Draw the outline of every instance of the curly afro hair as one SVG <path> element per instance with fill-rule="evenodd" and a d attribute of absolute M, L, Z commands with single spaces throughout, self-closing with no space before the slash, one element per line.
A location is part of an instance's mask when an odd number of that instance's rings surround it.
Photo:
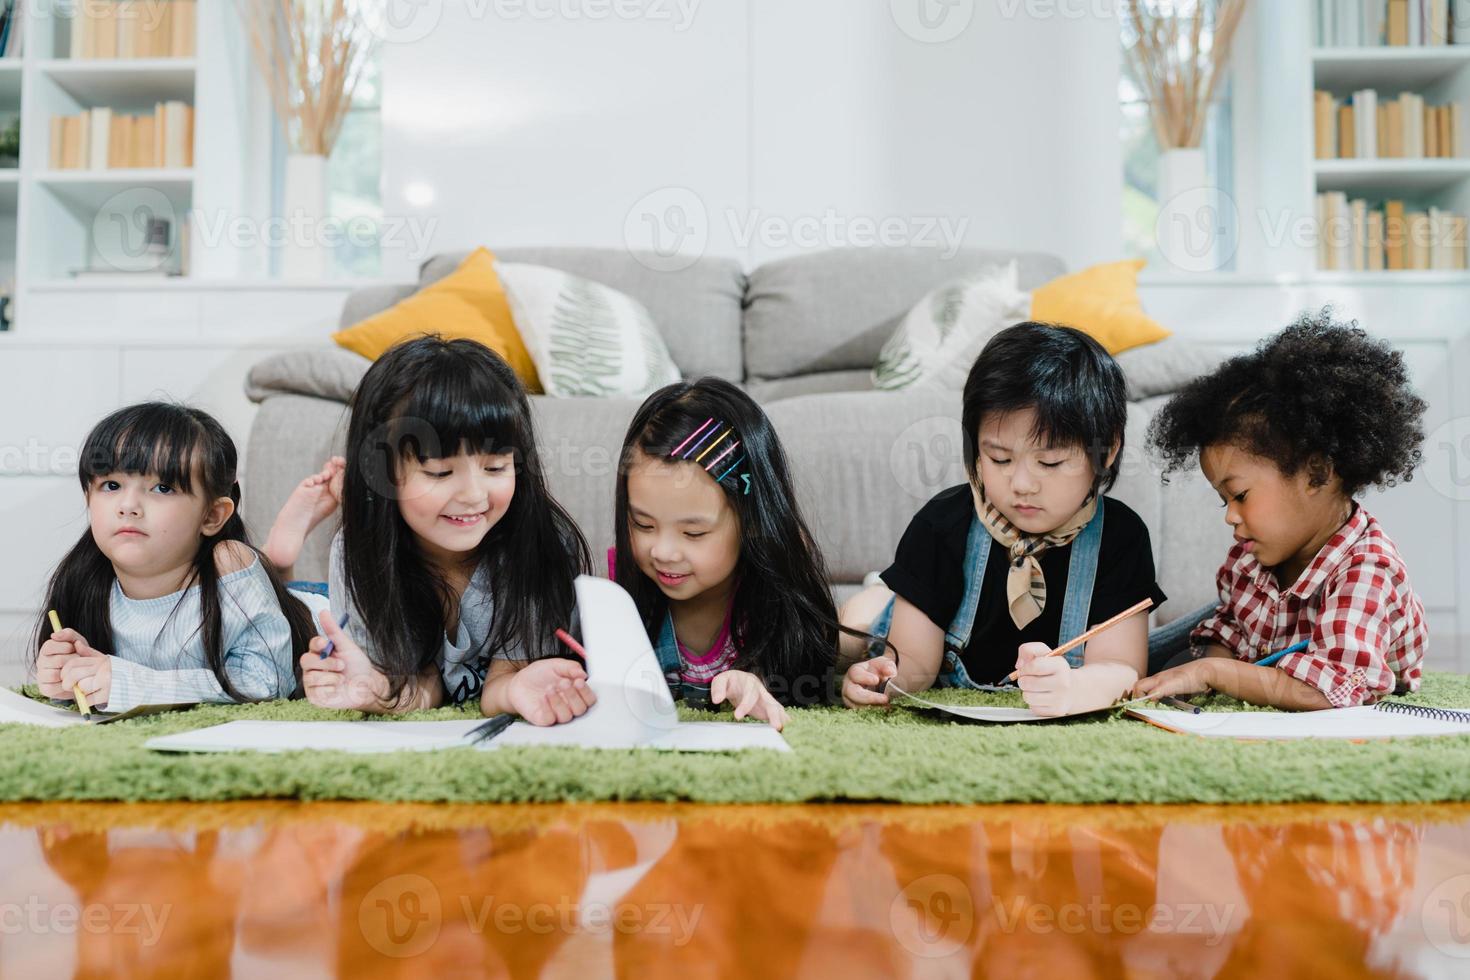
<path fill-rule="evenodd" d="M 1259 344 L 1253 352 L 1231 358 L 1212 374 L 1193 380 L 1165 405 L 1149 426 L 1149 441 L 1164 458 L 1165 475 L 1191 466 L 1206 446 L 1232 444 L 1274 462 L 1284 474 L 1294 475 L 1307 467 L 1312 485 L 1324 485 L 1334 472 L 1350 498 L 1370 485 L 1383 488 L 1410 479 L 1422 456 L 1424 401 L 1412 390 L 1402 355 L 1352 323 L 1333 323 L 1330 307 L 1315 313 L 1304 313 L 1297 322 Z"/>

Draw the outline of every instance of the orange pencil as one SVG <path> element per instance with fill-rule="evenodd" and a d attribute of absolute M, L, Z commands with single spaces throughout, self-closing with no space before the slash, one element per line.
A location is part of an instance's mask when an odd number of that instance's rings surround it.
<path fill-rule="evenodd" d="M 1128 609 L 1089 629 L 1072 640 L 1053 649 L 1047 656 L 1053 656 L 1063 654 L 1086 642 L 1093 637 L 1132 616 L 1151 608 L 1154 601 L 1150 598 L 1138 603 Z M 1013 672 L 1008 676 L 1008 680 L 1016 680 L 1019 670 Z"/>

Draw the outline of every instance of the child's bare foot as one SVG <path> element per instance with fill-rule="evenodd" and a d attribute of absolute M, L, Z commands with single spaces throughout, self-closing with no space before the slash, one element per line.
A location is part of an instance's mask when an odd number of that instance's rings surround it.
<path fill-rule="evenodd" d="M 299 484 L 282 507 L 268 535 L 263 550 L 266 556 L 281 573 L 288 574 L 298 558 L 307 536 L 324 520 L 335 512 L 340 505 L 345 461 L 342 457 L 331 457 L 320 472 L 308 477 Z"/>

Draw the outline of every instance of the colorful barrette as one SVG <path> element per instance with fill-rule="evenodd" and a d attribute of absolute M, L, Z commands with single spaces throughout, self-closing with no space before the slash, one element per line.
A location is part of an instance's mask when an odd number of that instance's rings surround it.
<path fill-rule="evenodd" d="M 720 482 L 737 470 L 746 457 L 742 454 L 735 458 L 733 463 L 726 463 L 741 445 L 741 441 L 735 433 L 734 429 L 711 417 L 702 424 L 670 453 L 670 457 L 698 463 L 712 476 L 718 467 L 723 470 L 715 479 Z M 743 475 L 744 493 L 748 495 L 750 491 L 749 474 Z"/>

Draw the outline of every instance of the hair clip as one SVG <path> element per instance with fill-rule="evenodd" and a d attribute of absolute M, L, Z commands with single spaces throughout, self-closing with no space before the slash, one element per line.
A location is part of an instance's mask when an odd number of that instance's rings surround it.
<path fill-rule="evenodd" d="M 717 468 L 723 465 L 742 444 L 732 427 L 726 426 L 724 422 L 710 417 L 669 453 L 669 457 L 698 463 L 713 476 Z M 746 457 L 743 453 L 732 463 L 725 467 L 715 479 L 720 484 L 745 461 Z M 743 474 L 744 496 L 750 493 L 750 474 Z M 710 457 L 708 462 L 704 462 L 706 457 Z"/>

